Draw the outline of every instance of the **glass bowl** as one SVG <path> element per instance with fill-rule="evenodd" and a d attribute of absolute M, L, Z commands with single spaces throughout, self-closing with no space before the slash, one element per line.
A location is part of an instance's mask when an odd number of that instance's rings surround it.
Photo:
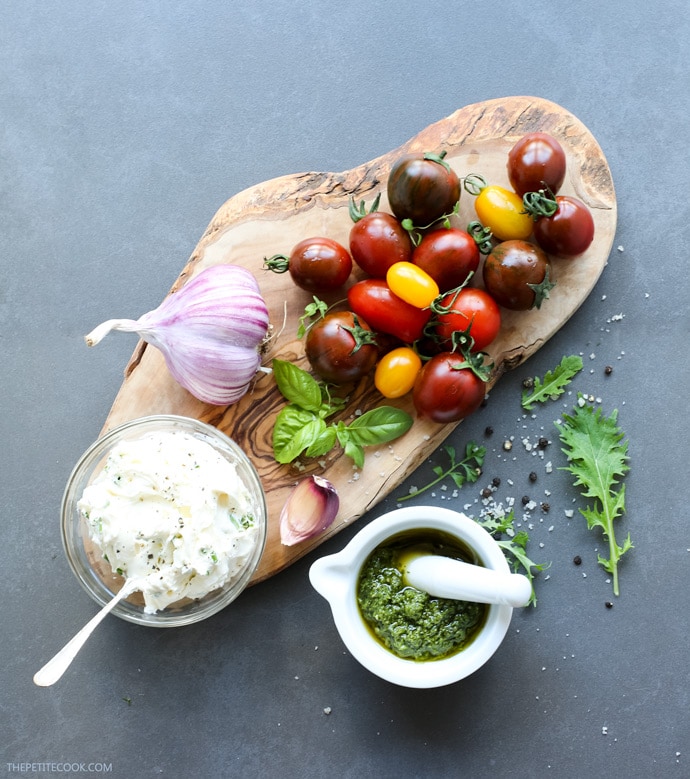
<path fill-rule="evenodd" d="M 82 586 L 98 605 L 105 605 L 123 586 L 125 579 L 114 572 L 89 534 L 87 522 L 78 506 L 84 490 L 99 474 L 113 448 L 121 442 L 135 440 L 148 433 L 182 431 L 209 445 L 235 467 L 240 480 L 247 490 L 258 532 L 254 548 L 242 569 L 222 586 L 199 598 L 183 598 L 154 613 L 145 612 L 143 595 L 136 591 L 115 606 L 111 613 L 129 622 L 152 627 L 173 627 L 187 625 L 203 620 L 216 613 L 232 602 L 246 586 L 257 567 L 263 552 L 266 540 L 267 512 L 265 496 L 257 471 L 247 456 L 236 443 L 216 428 L 192 418 L 172 415 L 153 415 L 127 422 L 109 431 L 91 445 L 76 464 L 69 478 L 63 497 L 61 511 L 61 530 L 63 545 L 70 567 Z"/>

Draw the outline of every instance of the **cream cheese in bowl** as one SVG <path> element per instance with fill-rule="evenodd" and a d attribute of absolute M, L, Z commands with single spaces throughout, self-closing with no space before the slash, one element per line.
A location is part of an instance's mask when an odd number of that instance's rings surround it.
<path fill-rule="evenodd" d="M 200 620 L 224 607 L 240 593 L 256 568 L 265 544 L 266 512 L 264 495 L 254 466 L 234 442 L 215 428 L 187 417 L 153 416 L 130 422 L 106 434 L 85 453 L 72 474 L 63 499 L 63 540 L 71 567 L 91 596 L 103 605 L 127 581 L 136 580 L 137 591 L 112 611 L 124 619 L 150 625 L 181 625 Z"/>

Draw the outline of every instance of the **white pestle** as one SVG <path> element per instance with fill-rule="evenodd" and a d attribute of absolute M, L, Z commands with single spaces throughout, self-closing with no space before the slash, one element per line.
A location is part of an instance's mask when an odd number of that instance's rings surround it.
<path fill-rule="evenodd" d="M 514 608 L 528 605 L 532 595 L 532 586 L 530 580 L 522 574 L 504 573 L 443 556 L 419 553 L 412 553 L 400 560 L 405 583 L 436 597 L 490 604 L 506 605 Z"/>

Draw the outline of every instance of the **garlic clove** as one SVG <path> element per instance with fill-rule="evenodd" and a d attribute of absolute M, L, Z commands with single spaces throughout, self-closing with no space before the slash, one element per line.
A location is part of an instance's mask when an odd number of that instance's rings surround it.
<path fill-rule="evenodd" d="M 339 508 L 339 497 L 336 489 L 330 481 L 320 476 L 312 475 L 299 482 L 286 501 L 280 514 L 280 533 L 282 545 L 291 546 L 313 537 L 327 529 L 335 519 Z"/>

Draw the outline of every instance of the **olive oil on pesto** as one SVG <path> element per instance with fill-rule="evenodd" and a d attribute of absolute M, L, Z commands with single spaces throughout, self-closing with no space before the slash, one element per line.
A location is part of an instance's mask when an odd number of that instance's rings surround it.
<path fill-rule="evenodd" d="M 357 591 L 358 606 L 365 623 L 376 639 L 397 656 L 414 661 L 426 661 L 446 658 L 464 649 L 473 639 L 485 621 L 488 611 L 488 605 L 435 597 L 406 584 L 404 580 L 404 560 L 411 550 L 450 557 L 472 563 L 476 563 L 469 548 L 452 535 L 433 529 L 405 531 L 393 537 L 372 551 L 359 572 Z"/>

